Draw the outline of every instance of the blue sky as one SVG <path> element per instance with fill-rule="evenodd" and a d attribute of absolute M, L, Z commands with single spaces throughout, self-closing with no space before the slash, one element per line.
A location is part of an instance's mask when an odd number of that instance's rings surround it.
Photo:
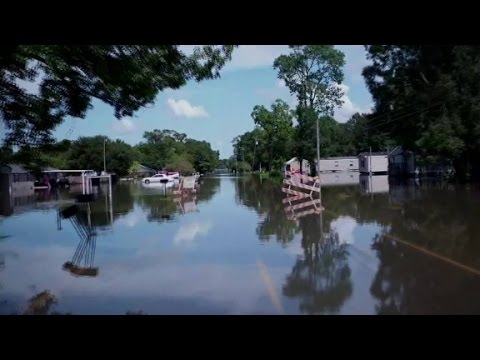
<path fill-rule="evenodd" d="M 68 119 L 56 129 L 55 134 L 58 140 L 66 138 L 74 140 L 80 136 L 90 136 L 99 134 L 121 139 L 131 144 L 141 142 L 144 131 L 156 129 L 170 129 L 185 133 L 189 137 L 210 142 L 213 148 L 219 150 L 222 158 L 230 156 L 232 152 L 231 140 L 236 136 L 253 129 L 254 124 L 250 114 L 256 104 L 268 106 L 276 99 L 280 98 L 293 105 L 294 101 L 285 87 L 278 79 L 273 64 L 274 59 L 281 54 L 288 53 L 288 45 L 242 45 L 233 52 L 232 61 L 222 70 L 220 79 L 205 81 L 200 83 L 192 82 L 177 91 L 166 91 L 159 94 L 154 105 L 137 112 L 134 117 L 116 120 L 110 107 L 98 101 L 93 102 L 94 108 L 89 111 L 85 119 Z M 343 86 L 345 93 L 343 107 L 335 112 L 336 121 L 344 122 L 356 111 L 369 111 L 373 103 L 360 72 L 367 63 L 365 49 L 360 45 L 336 45 L 346 54 L 345 79 Z M 184 46 L 185 51 L 190 51 L 194 46 Z"/>

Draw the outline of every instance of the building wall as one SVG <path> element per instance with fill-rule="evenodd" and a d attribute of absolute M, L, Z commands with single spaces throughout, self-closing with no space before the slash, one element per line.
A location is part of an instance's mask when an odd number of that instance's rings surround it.
<path fill-rule="evenodd" d="M 11 185 L 12 190 L 12 194 L 16 196 L 28 196 L 34 193 L 34 182 L 32 181 L 26 181 L 22 182 L 13 182 Z"/>
<path fill-rule="evenodd" d="M 342 172 L 329 172 L 321 174 L 320 178 L 322 186 L 346 185 L 354 185 L 359 184 L 359 172 L 349 171 Z"/>
<path fill-rule="evenodd" d="M 370 170 L 374 173 L 379 173 L 388 172 L 388 159 L 387 155 L 373 155 L 370 162 L 370 156 L 368 155 L 360 155 L 359 158 L 359 166 L 360 172 L 369 174 Z M 370 168 L 370 163 L 371 163 L 372 170 Z"/>
<path fill-rule="evenodd" d="M 345 158 L 343 159 L 320 159 L 320 172 L 343 171 L 359 171 L 359 159 Z"/>
<path fill-rule="evenodd" d="M 389 186 L 388 175 L 373 175 L 375 176 L 362 175 L 360 178 L 360 182 L 361 188 L 364 193 L 382 193 L 389 192 Z"/>

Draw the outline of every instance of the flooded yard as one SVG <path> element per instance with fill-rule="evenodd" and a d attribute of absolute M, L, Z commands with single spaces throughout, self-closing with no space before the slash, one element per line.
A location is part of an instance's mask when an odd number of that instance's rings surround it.
<path fill-rule="evenodd" d="M 165 195 L 161 187 L 144 187 L 140 183 L 128 182 L 115 184 L 111 203 L 102 186 L 94 202 L 78 204 L 70 217 L 58 213 L 74 203 L 77 189 L 38 193 L 30 198 L 2 199 L 0 222 L 0 314 L 123 314 L 132 313 L 155 314 L 480 314 L 480 192 L 477 186 L 459 187 L 410 182 L 399 184 L 389 183 L 387 178 L 362 179 L 349 185 L 332 184 L 322 187 L 323 212 L 300 215 L 285 204 L 280 182 L 247 177 L 203 177 L 197 194 L 183 199 Z"/>

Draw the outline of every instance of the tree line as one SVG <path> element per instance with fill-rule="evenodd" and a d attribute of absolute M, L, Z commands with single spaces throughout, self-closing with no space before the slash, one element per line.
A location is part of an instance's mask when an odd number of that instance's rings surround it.
<path fill-rule="evenodd" d="M 252 114 L 256 125 L 255 129 L 234 139 L 234 158 L 223 161 L 231 167 L 276 169 L 286 159 L 295 156 L 312 161 L 316 156 L 316 124 L 319 119 L 320 133 L 320 152 L 322 156 L 351 155 L 372 147 L 373 151 L 385 150 L 397 144 L 415 152 L 419 164 L 451 164 L 461 178 L 480 178 L 480 126 L 479 117 L 480 77 L 480 47 L 471 45 L 365 45 L 370 63 L 361 73 L 374 100 L 374 108 L 371 114 L 356 114 L 345 124 L 338 124 L 332 118 L 335 108 L 342 105 L 344 54 L 332 45 L 291 45 L 290 53 L 277 57 L 272 65 L 298 103 L 292 110 L 283 102 L 278 100 L 268 109 L 262 106 L 254 107 Z M 52 132 L 66 117 L 85 118 L 93 100 L 98 99 L 111 106 L 116 117 L 132 116 L 140 108 L 153 104 L 157 95 L 166 89 L 178 89 L 191 80 L 200 81 L 219 77 L 220 71 L 231 58 L 235 46 L 223 45 L 198 46 L 188 55 L 177 45 L 111 45 L 89 46 L 53 45 L 8 45 L 0 49 L 0 115 L 5 131 L 0 159 L 9 158 L 13 145 L 33 157 L 39 148 L 56 146 Z M 37 91 L 28 90 L 31 85 L 37 85 Z M 174 158 L 177 163 L 182 159 Z"/>
<path fill-rule="evenodd" d="M 89 169 L 100 172 L 104 170 L 104 144 L 105 146 L 105 156 L 106 170 L 122 176 L 138 172 L 140 164 L 150 167 L 155 170 L 163 170 L 178 171 L 183 174 L 190 174 L 194 172 L 207 173 L 212 171 L 217 165 L 219 158 L 219 152 L 212 149 L 210 143 L 188 138 L 186 134 L 181 133 L 171 130 L 156 130 L 144 132 L 143 141 L 133 146 L 118 139 L 114 140 L 102 135 L 90 137 L 81 137 L 74 141 L 65 140 L 43 147 L 32 155 L 31 148 L 27 150 L 22 148 L 15 153 L 4 150 L 2 162 L 6 163 L 15 162 L 24 164 L 28 169 L 39 170 L 48 166 L 61 169 Z"/>
<path fill-rule="evenodd" d="M 340 86 L 344 78 L 343 69 L 345 62 L 343 53 L 331 45 L 296 45 L 291 47 L 291 54 L 279 56 L 274 62 L 273 67 L 277 70 L 279 79 L 283 81 L 297 101 L 296 107 L 292 108 L 283 100 L 277 99 L 269 109 L 262 105 L 255 106 L 251 115 L 256 127 L 232 140 L 234 152 L 229 165 L 234 168 L 239 160 L 243 170 L 280 170 L 285 162 L 295 156 L 312 162 L 317 156 L 317 120 L 320 134 L 319 149 L 321 157 L 342 156 L 353 156 L 372 147 L 374 151 L 393 148 L 393 144 L 388 135 L 373 131 L 370 125 L 372 114 L 355 114 L 345 123 L 338 123 L 333 117 L 334 109 L 342 105 L 343 90 Z"/>
<path fill-rule="evenodd" d="M 354 156 L 363 151 L 388 151 L 399 145 L 416 153 L 417 165 L 452 165 L 459 179 L 480 179 L 480 106 L 480 71 L 478 65 L 480 61 L 480 46 L 370 45 L 365 46 L 370 64 L 363 69 L 362 74 L 375 103 L 371 114 L 355 114 L 345 123 L 339 123 L 332 117 L 334 109 L 342 104 L 342 92 L 339 86 L 343 80 L 344 54 L 330 45 L 296 45 L 291 47 L 292 53 L 278 57 L 272 66 L 277 70 L 279 79 L 283 80 L 298 104 L 292 110 L 282 99 L 277 99 L 270 109 L 256 105 L 252 113 L 256 128 L 232 139 L 234 154 L 229 160 L 230 167 L 234 168 L 236 163 L 244 169 L 280 169 L 285 161 L 294 156 L 313 161 L 316 157 L 316 123 L 319 119 L 320 157 L 337 156 Z"/>

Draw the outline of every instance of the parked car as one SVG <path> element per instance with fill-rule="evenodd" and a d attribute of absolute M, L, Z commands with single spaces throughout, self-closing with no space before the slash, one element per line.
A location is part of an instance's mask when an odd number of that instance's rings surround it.
<path fill-rule="evenodd" d="M 174 180 L 175 179 L 171 176 L 164 174 L 156 174 L 153 176 L 144 178 L 143 180 L 142 178 L 142 182 L 146 184 L 153 183 L 162 183 L 173 182 Z"/>

